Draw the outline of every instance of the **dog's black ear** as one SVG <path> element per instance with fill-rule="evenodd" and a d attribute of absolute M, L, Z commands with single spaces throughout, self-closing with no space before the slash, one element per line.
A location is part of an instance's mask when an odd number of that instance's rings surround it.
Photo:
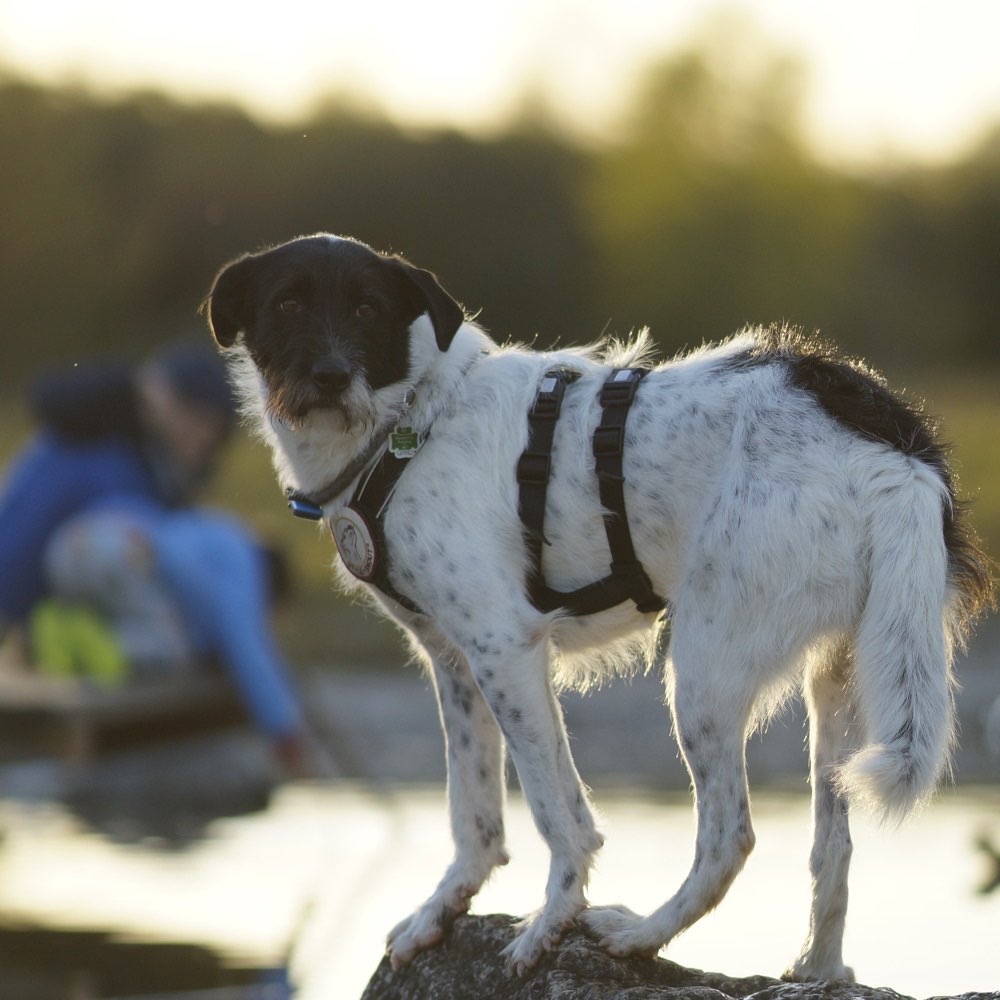
<path fill-rule="evenodd" d="M 247 322 L 247 301 L 248 279 L 254 261 L 254 257 L 244 256 L 233 261 L 221 270 L 216 277 L 209 295 L 202 306 L 202 312 L 206 315 L 210 329 L 217 343 L 224 348 L 231 347 Z"/>
<path fill-rule="evenodd" d="M 465 315 L 462 307 L 441 285 L 433 273 L 417 267 L 400 257 L 394 257 L 394 262 L 421 296 L 426 311 L 429 315 L 435 331 L 437 345 L 442 352 L 447 350 L 459 328 L 465 320 Z"/>

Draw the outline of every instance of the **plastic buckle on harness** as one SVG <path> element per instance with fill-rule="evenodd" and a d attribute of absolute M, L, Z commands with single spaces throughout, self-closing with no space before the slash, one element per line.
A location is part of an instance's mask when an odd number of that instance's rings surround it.
<path fill-rule="evenodd" d="M 556 420 L 559 414 L 564 387 L 554 375 L 546 375 L 540 386 L 529 414 L 529 419 L 550 420 Z"/>
<path fill-rule="evenodd" d="M 551 457 L 547 454 L 525 451 L 521 456 L 517 464 L 516 475 L 518 483 L 532 485 L 546 485 L 550 476 L 551 466 Z"/>
<path fill-rule="evenodd" d="M 638 386 L 646 371 L 638 369 L 620 369 L 601 386 L 600 401 L 602 407 L 606 407 L 631 404 L 636 394 Z"/>

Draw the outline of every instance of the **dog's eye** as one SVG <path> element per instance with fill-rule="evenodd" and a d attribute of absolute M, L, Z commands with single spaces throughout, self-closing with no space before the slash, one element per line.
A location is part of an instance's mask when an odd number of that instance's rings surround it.
<path fill-rule="evenodd" d="M 355 310 L 355 315 L 360 319 L 373 319 L 377 314 L 377 307 L 371 302 L 365 301 L 358 304 Z"/>
<path fill-rule="evenodd" d="M 291 297 L 283 298 L 279 303 L 279 309 L 282 313 L 291 314 L 298 313 L 301 309 L 301 304 L 299 300 Z"/>

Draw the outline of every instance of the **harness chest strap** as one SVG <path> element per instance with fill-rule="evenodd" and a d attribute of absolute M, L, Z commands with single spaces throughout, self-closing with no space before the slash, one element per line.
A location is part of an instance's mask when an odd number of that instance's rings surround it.
<path fill-rule="evenodd" d="M 413 613 L 422 614 L 421 608 L 397 589 L 389 579 L 389 560 L 383 525 L 383 515 L 398 481 L 417 449 L 408 453 L 397 455 L 389 449 L 385 452 L 368 477 L 360 483 L 347 507 L 335 513 L 329 520 L 329 526 L 339 552 L 347 567 L 353 575 L 371 584 L 394 601 Z M 353 545 L 361 548 L 352 550 Z"/>

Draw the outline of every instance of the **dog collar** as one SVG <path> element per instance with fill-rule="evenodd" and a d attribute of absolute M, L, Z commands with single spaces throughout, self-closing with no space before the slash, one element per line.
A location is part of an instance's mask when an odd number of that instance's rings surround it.
<path fill-rule="evenodd" d="M 294 516 L 319 522 L 324 516 L 323 506 L 340 497 L 356 478 L 358 483 L 349 502 L 336 510 L 326 521 L 344 565 L 353 576 L 374 586 L 410 612 L 422 615 L 420 607 L 396 589 L 389 578 L 388 565 L 382 519 L 397 482 L 409 462 L 426 440 L 426 436 L 405 424 L 404 419 L 416 396 L 412 387 L 406 395 L 399 413 L 375 434 L 371 443 L 332 481 L 310 495 L 287 489 L 288 504 Z"/>
<path fill-rule="evenodd" d="M 397 425 L 394 431 L 379 436 L 378 447 L 389 442 L 375 462 L 369 461 L 349 502 L 336 510 L 326 521 L 341 558 L 348 571 L 357 578 L 376 587 L 397 603 L 413 613 L 422 614 L 420 607 L 396 589 L 389 578 L 385 539 L 382 523 L 384 513 L 398 481 L 409 462 L 426 439 L 411 428 Z M 350 485 L 346 470 L 333 483 L 323 489 L 319 495 L 311 497 L 289 493 L 289 505 L 296 516 L 317 521 L 323 519 L 322 497 L 335 498 L 343 490 L 339 484 Z"/>
<path fill-rule="evenodd" d="M 402 424 L 415 398 L 415 390 L 412 386 L 406 393 L 400 410 L 388 420 L 383 423 L 366 448 L 357 456 L 331 481 L 314 492 L 308 493 L 289 488 L 285 492 L 289 508 L 294 516 L 309 520 L 322 520 L 324 506 L 342 495 L 355 479 L 364 474 L 373 464 L 388 441 L 388 451 L 397 457 L 404 458 L 412 457 L 422 444 L 421 435 L 410 427 Z"/>

